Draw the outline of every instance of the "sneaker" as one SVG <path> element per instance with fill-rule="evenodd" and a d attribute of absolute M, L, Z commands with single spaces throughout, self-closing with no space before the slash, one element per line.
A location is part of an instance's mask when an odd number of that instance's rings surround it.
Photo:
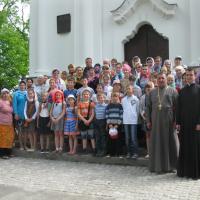
<path fill-rule="evenodd" d="M 41 154 L 45 153 L 44 149 L 41 149 L 40 153 L 43 153 Z"/>
<path fill-rule="evenodd" d="M 34 152 L 36 150 L 32 148 L 28 150 L 30 151 L 28 152 Z"/>
<path fill-rule="evenodd" d="M 20 147 L 20 151 L 26 150 L 22 147 Z"/>
<path fill-rule="evenodd" d="M 148 154 L 144 157 L 147 159 L 149 159 L 149 154 Z"/>
<path fill-rule="evenodd" d="M 9 159 L 9 156 L 3 156 L 0 158 L 5 159 Z"/>
<path fill-rule="evenodd" d="M 34 149 L 30 148 L 29 148 L 25 151 L 30 152 L 34 152 Z"/>
<path fill-rule="evenodd" d="M 134 155 L 130 157 L 133 159 L 137 159 L 138 157 L 137 153 L 136 155 L 135 153 Z"/>
<path fill-rule="evenodd" d="M 47 149 L 46 148 L 45 153 L 50 153 L 50 151 L 51 150 Z"/>
<path fill-rule="evenodd" d="M 126 156 L 126 158 L 131 158 L 131 154 L 129 152 Z"/>

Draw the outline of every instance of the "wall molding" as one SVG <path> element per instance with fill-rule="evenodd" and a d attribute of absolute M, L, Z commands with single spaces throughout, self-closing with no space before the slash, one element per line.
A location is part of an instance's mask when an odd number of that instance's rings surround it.
<path fill-rule="evenodd" d="M 156 11 L 160 13 L 162 17 L 167 18 L 174 16 L 176 12 L 177 6 L 177 4 L 170 4 L 163 0 L 124 0 L 122 4 L 117 8 L 114 10 L 110 11 L 112 15 L 115 22 L 121 24 L 125 23 L 130 16 L 136 13 L 137 9 L 143 4 L 146 3 L 150 4 L 151 8 Z"/>

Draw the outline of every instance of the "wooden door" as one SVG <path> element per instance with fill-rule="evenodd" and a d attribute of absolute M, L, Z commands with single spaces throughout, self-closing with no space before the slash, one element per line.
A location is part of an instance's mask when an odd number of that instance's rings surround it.
<path fill-rule="evenodd" d="M 139 56 L 141 59 L 142 63 L 145 63 L 146 58 L 149 57 L 161 56 L 163 60 L 168 59 L 169 57 L 169 41 L 154 30 L 152 26 L 148 24 L 144 25 L 140 28 L 135 36 L 129 42 L 125 43 L 124 47 L 125 55 L 125 60 L 129 62 L 130 66 L 131 65 L 131 61 L 133 56 Z"/>

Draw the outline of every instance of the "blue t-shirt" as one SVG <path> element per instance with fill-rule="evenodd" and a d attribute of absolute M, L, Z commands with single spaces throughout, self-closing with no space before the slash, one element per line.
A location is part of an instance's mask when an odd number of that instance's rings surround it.
<path fill-rule="evenodd" d="M 65 90 L 64 91 L 64 96 L 65 100 L 69 95 L 73 95 L 76 99 L 77 97 L 77 89 L 73 89 L 71 90 L 67 89 Z"/>

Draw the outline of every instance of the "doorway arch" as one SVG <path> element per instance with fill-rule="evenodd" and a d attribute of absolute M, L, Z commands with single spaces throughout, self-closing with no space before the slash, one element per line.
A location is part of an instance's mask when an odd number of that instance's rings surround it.
<path fill-rule="evenodd" d="M 131 65 L 132 65 L 131 61 L 134 55 L 135 56 L 139 56 L 141 59 L 141 63 L 145 63 L 146 58 L 149 57 L 161 56 L 163 60 L 168 59 L 169 57 L 169 43 L 168 39 L 159 34 L 151 25 L 147 24 L 141 26 L 138 31 L 132 39 L 126 43 L 124 45 L 124 50 L 125 60 Z"/>

